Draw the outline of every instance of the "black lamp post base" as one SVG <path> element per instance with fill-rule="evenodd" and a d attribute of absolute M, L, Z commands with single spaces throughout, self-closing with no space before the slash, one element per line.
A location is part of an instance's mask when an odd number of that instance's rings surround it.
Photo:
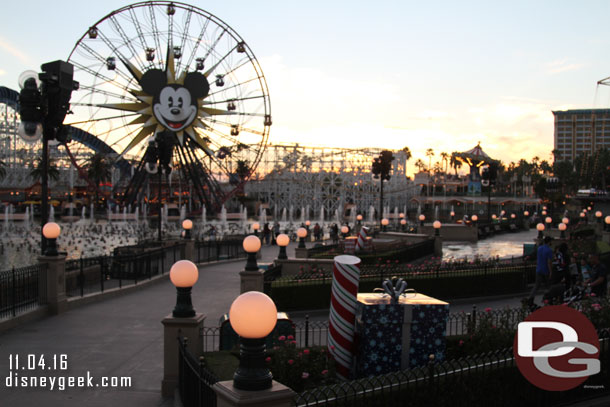
<path fill-rule="evenodd" d="M 272 387 L 272 375 L 265 363 L 265 338 L 256 339 L 240 338 L 240 364 L 234 375 L 234 386 L 240 390 L 255 391 L 268 389 Z"/>
<path fill-rule="evenodd" d="M 305 242 L 305 238 L 299 238 L 299 241 L 298 248 L 306 248 Z"/>
<path fill-rule="evenodd" d="M 194 317 L 196 313 L 193 307 L 191 299 L 191 293 L 192 287 L 177 287 L 177 300 L 176 305 L 173 311 L 172 316 L 176 318 L 187 318 Z"/>
<path fill-rule="evenodd" d="M 59 252 L 58 254 L 57 248 L 56 239 L 47 239 L 45 238 L 47 242 L 45 252 L 44 250 L 44 255 L 47 256 L 58 256 Z"/>
<path fill-rule="evenodd" d="M 278 255 L 278 259 L 283 260 L 287 259 L 286 247 L 284 246 L 280 246 L 280 250 Z"/>
<path fill-rule="evenodd" d="M 246 272 L 247 271 L 258 271 L 259 269 L 256 258 L 257 254 L 256 252 L 252 253 L 248 253 L 247 260 L 245 267 Z"/>

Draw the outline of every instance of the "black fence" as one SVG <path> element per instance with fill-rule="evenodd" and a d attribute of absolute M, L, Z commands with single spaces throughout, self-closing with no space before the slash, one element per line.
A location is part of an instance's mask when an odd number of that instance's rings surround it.
<path fill-rule="evenodd" d="M 460 269 L 435 267 L 426 268 L 410 267 L 394 263 L 377 265 L 362 265 L 360 269 L 359 292 L 373 292 L 375 288 L 381 287 L 384 279 L 395 277 L 406 278 L 410 287 L 433 297 L 452 299 L 507 294 L 523 292 L 535 272 L 535 265 L 530 263 L 513 264 L 497 263 L 474 264 L 467 268 Z M 332 276 L 329 270 L 316 269 L 310 272 L 300 273 L 293 276 L 279 277 L 281 271 L 274 271 L 274 275 L 268 275 L 265 282 L 265 291 L 274 301 L 279 308 L 287 310 L 327 309 L 331 291 Z"/>
<path fill-rule="evenodd" d="M 530 314 L 526 308 L 510 308 L 490 310 L 478 310 L 475 304 L 470 312 L 464 312 L 450 313 L 447 321 L 446 336 L 451 337 L 472 334 L 482 322 L 498 326 L 517 328 L 518 323 L 523 321 Z M 293 332 L 291 333 L 294 337 L 298 347 L 321 346 L 327 346 L 328 328 L 328 320 L 311 320 L 307 314 L 302 320 L 292 322 Z M 202 334 L 203 340 L 204 352 L 211 352 L 220 350 L 221 336 L 221 327 L 204 327 Z M 278 336 L 284 333 L 277 333 Z"/>
<path fill-rule="evenodd" d="M 37 307 L 47 303 L 47 274 L 47 264 L 39 264 L 31 266 L 24 267 L 0 272 L 0 319 L 13 317 L 20 313 Z"/>
<path fill-rule="evenodd" d="M 589 378 L 585 383 L 571 390 L 559 392 L 541 390 L 527 381 L 517 368 L 512 348 L 505 349 L 471 357 L 437 363 L 432 358 L 428 365 L 424 367 L 310 389 L 296 395 L 292 404 L 297 407 L 312 406 L 433 406 L 438 407 L 503 406 L 557 406 L 586 400 L 609 393 L 608 383 L 610 379 L 610 334 L 601 332 L 600 337 L 600 360 L 602 368 L 601 372 Z"/>
<path fill-rule="evenodd" d="M 181 401 L 183 407 L 216 407 L 216 394 L 211 387 L 219 380 L 211 371 L 207 369 L 203 358 L 196 359 L 189 350 L 187 338 L 178 338 L 179 344 L 179 392 Z"/>
<path fill-rule="evenodd" d="M 242 258 L 246 258 L 246 253 L 243 249 L 242 240 L 210 240 L 206 241 L 195 241 L 195 258 L 197 263 L 209 262 L 222 260 Z"/>
<path fill-rule="evenodd" d="M 113 288 L 121 288 L 128 285 L 136 285 L 140 282 L 168 272 L 172 264 L 183 258 L 184 250 L 184 242 L 178 242 L 171 245 L 159 248 L 142 251 L 132 250 L 117 250 L 113 256 L 104 256 L 71 260 L 66 262 L 66 293 L 68 297 L 76 297 L 101 292 Z"/>

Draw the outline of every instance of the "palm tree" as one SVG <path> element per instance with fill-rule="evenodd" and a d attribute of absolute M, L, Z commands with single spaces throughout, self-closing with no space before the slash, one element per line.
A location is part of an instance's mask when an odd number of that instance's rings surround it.
<path fill-rule="evenodd" d="M 419 172 L 421 172 L 425 171 L 426 167 L 425 163 L 420 159 L 418 159 L 415 163 L 416 168 L 418 168 Z"/>
<path fill-rule="evenodd" d="M 434 152 L 432 148 L 428 148 L 426 151 L 426 156 L 430 157 L 429 158 L 429 165 L 428 167 L 430 171 L 432 165 L 431 164 L 431 159 L 434 155 Z"/>
<path fill-rule="evenodd" d="M 89 162 L 85 165 L 85 169 L 87 173 L 87 177 L 93 182 L 95 183 L 95 199 L 96 205 L 99 201 L 99 186 L 100 184 L 110 180 L 112 175 L 112 163 L 101 153 L 96 153 L 90 157 Z"/>
<path fill-rule="evenodd" d="M 36 182 L 40 182 L 42 179 L 43 171 L 42 160 L 42 156 L 36 158 L 34 162 L 31 164 L 29 176 Z M 48 179 L 55 181 L 57 181 L 59 177 L 59 171 L 50 157 L 48 160 L 48 167 L 47 171 Z"/>
<path fill-rule="evenodd" d="M 412 154 L 409 148 L 410 147 L 405 146 L 401 151 L 405 154 L 406 159 L 405 160 L 405 175 L 407 174 L 408 160 L 412 158 Z"/>
<path fill-rule="evenodd" d="M 448 170 L 449 154 L 445 152 L 441 152 L 441 154 L 440 154 L 442 162 L 446 163 L 445 164 L 445 168 L 444 172 L 447 173 Z"/>
<path fill-rule="evenodd" d="M 456 153 L 455 152 L 451 154 L 450 161 L 450 166 L 454 169 L 455 173 L 456 178 L 458 174 L 457 173 L 458 168 L 461 168 L 462 164 L 462 161 L 458 158 Z"/>

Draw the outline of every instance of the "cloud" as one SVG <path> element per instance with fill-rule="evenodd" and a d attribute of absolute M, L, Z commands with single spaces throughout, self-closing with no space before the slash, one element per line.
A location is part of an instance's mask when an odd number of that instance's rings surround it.
<path fill-rule="evenodd" d="M 584 66 L 584 64 L 570 63 L 564 59 L 562 60 L 557 60 L 550 62 L 546 64 L 546 73 L 552 75 L 561 73 L 565 72 L 578 70 Z"/>
<path fill-rule="evenodd" d="M 10 54 L 14 57 L 21 61 L 22 63 L 27 65 L 31 64 L 31 60 L 29 56 L 25 54 L 16 48 L 2 37 L 0 37 L 0 49 L 2 49 Z"/>

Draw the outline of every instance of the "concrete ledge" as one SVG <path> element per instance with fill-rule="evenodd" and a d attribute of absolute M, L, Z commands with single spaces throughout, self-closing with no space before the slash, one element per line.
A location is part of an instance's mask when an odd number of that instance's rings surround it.
<path fill-rule="evenodd" d="M 30 322 L 41 319 L 49 315 L 49 308 L 47 305 L 43 305 L 24 313 L 15 316 L 5 320 L 0 321 L 0 333 L 10 330 L 22 324 Z"/>

